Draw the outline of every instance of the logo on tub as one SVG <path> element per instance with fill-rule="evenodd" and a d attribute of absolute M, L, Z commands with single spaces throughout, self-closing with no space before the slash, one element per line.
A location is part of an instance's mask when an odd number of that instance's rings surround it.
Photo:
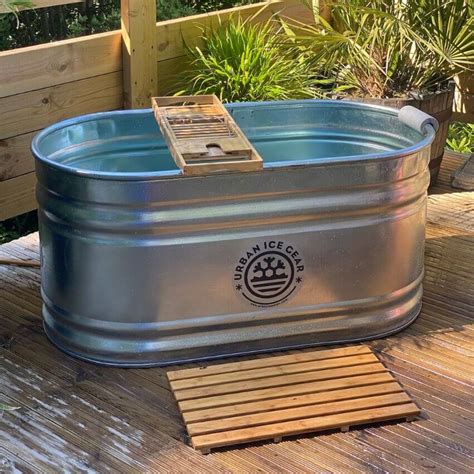
<path fill-rule="evenodd" d="M 278 305 L 288 300 L 296 291 L 303 281 L 304 265 L 302 256 L 293 245 L 278 240 L 269 240 L 254 245 L 241 256 L 234 270 L 234 280 L 235 290 L 252 305 L 262 307 Z"/>

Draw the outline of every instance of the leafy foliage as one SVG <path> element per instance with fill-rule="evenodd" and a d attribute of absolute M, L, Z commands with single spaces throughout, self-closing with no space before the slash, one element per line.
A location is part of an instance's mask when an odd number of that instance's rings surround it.
<path fill-rule="evenodd" d="M 108 0 L 104 1 L 91 1 L 82 14 L 80 9 L 75 10 L 66 22 L 67 33 L 66 34 L 67 37 L 74 37 L 114 30 L 120 28 L 120 0 Z"/>
<path fill-rule="evenodd" d="M 179 93 L 198 94 L 216 94 L 223 102 L 270 100 L 274 100 L 314 96 L 313 80 L 304 56 L 300 55 L 298 49 L 290 43 L 280 30 L 275 31 L 273 22 L 269 21 L 265 24 L 253 25 L 249 22 L 238 19 L 220 25 L 212 31 L 202 31 L 202 47 L 195 47 L 189 51 L 192 59 L 190 68 L 185 78 L 188 85 Z"/>
<path fill-rule="evenodd" d="M 450 124 L 446 145 L 450 149 L 462 153 L 474 153 L 474 123 L 466 123 L 454 122 Z"/>
<path fill-rule="evenodd" d="M 9 241 L 38 230 L 37 212 L 33 211 L 28 213 L 0 222 L 0 245 Z"/>
<path fill-rule="evenodd" d="M 157 20 L 159 21 L 193 15 L 193 14 L 197 13 L 197 9 L 189 2 L 181 0 L 157 0 Z"/>
<path fill-rule="evenodd" d="M 333 78 L 333 89 L 336 93 L 347 91 L 354 92 L 358 95 L 383 98 L 405 95 L 409 92 L 431 90 L 464 70 L 474 70 L 474 22 L 472 0 L 339 0 L 332 5 L 332 22 L 328 22 L 315 10 L 316 25 L 286 25 L 299 45 L 313 54 L 313 65 L 328 78 Z"/>

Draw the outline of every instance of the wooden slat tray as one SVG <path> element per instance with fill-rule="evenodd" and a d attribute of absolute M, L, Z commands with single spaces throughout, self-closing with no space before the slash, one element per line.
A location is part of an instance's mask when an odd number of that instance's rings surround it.
<path fill-rule="evenodd" d="M 259 155 L 217 97 L 212 95 L 203 96 L 163 97 L 152 97 L 152 104 L 155 116 L 169 149 L 178 167 L 187 175 L 202 175 L 219 172 L 236 171 L 255 171 L 263 168 L 263 161 Z"/>
<path fill-rule="evenodd" d="M 346 431 L 352 426 L 395 419 L 414 419 L 421 411 L 367 345 L 356 346 L 291 354 L 168 372 L 168 378 L 194 448 L 208 454 L 212 448 L 269 439 L 280 441 L 282 437 L 337 428 Z"/>

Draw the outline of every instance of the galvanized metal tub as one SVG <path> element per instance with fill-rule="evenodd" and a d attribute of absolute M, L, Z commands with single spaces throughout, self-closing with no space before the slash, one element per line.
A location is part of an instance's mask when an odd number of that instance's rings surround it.
<path fill-rule="evenodd" d="M 202 177 L 183 177 L 172 160 L 150 110 L 109 112 L 74 118 L 49 127 L 35 137 L 32 148 L 36 159 L 42 264 L 42 287 L 44 326 L 50 341 L 70 354 L 96 363 L 125 366 L 148 366 L 286 348 L 362 340 L 388 335 L 409 325 L 421 310 L 426 200 L 430 143 L 434 136 L 434 121 L 424 114 L 403 109 L 399 116 L 396 110 L 364 104 L 329 101 L 290 101 L 286 102 L 233 104 L 227 107 L 264 159 L 263 171 L 219 174 Z"/>

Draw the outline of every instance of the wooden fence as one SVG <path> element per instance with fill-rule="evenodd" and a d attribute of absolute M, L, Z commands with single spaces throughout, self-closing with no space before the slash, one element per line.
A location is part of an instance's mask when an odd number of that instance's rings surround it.
<path fill-rule="evenodd" d="M 34 162 L 30 152 L 31 139 L 37 131 L 57 121 L 83 114 L 129 107 L 148 107 L 150 94 L 165 95 L 179 78 L 186 60 L 186 47 L 198 45 L 203 28 L 228 20 L 231 15 L 262 21 L 277 13 L 302 22 L 312 21 L 312 15 L 300 0 L 277 0 L 201 15 L 154 23 L 155 0 L 122 0 L 122 30 L 13 50 L 0 53 L 0 108 L 2 115 L 0 126 L 0 221 L 36 208 Z M 472 105 L 472 86 L 465 85 L 464 108 Z M 467 117 L 472 121 L 472 108 L 468 114 L 458 114 L 457 118 Z M 53 0 L 40 0 L 45 4 Z"/>
<path fill-rule="evenodd" d="M 30 151 L 31 139 L 37 131 L 59 120 L 86 113 L 122 108 L 123 102 L 121 39 L 119 31 L 70 40 L 19 49 L 0 53 L 0 110 L 2 110 L 2 120 L 0 124 L 0 220 L 26 212 L 36 207 L 34 192 L 35 185 L 34 164 Z"/>

